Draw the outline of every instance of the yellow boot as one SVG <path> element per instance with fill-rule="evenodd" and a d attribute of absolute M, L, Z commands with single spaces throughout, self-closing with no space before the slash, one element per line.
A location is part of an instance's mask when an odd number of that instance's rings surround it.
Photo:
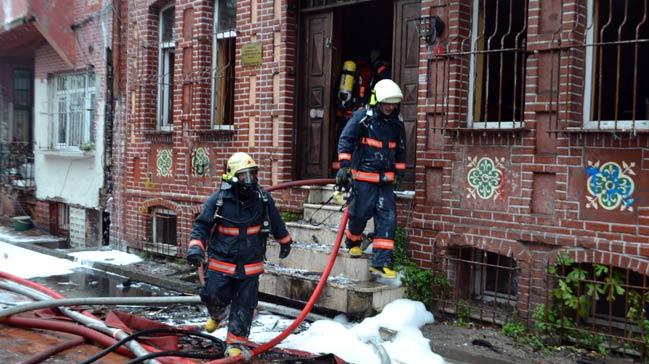
<path fill-rule="evenodd" d="M 391 279 L 395 279 L 396 277 L 396 271 L 393 270 L 387 267 L 370 267 L 370 272 L 373 274 L 380 275 L 384 278 Z"/>
<path fill-rule="evenodd" d="M 240 348 L 233 346 L 228 346 L 224 354 L 225 357 L 233 357 L 237 356 L 242 355 L 242 351 Z"/>
<path fill-rule="evenodd" d="M 218 327 L 218 321 L 210 317 L 207 321 L 204 328 L 206 332 L 211 333 L 215 331 Z"/>
<path fill-rule="evenodd" d="M 349 249 L 349 253 L 352 258 L 357 258 L 362 256 L 363 252 L 360 246 L 355 246 Z"/>

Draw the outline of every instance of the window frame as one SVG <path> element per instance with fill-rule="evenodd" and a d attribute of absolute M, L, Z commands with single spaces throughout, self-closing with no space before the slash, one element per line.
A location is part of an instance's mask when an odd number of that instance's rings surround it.
<path fill-rule="evenodd" d="M 178 221 L 178 217 L 176 213 L 172 210 L 164 208 L 154 208 L 152 211 L 152 218 L 151 225 L 152 229 L 151 233 L 152 243 L 156 246 L 162 246 L 177 247 L 178 241 L 177 235 Z M 175 225 L 174 230 L 176 231 L 176 235 L 173 239 L 173 243 L 164 241 L 165 236 L 165 223 L 170 223 L 171 217 L 175 218 L 174 219 Z M 161 228 L 163 236 L 159 237 L 157 232 L 158 224 L 162 224 Z M 165 215 L 164 219 L 161 215 Z M 163 238 L 159 240 L 158 238 Z"/>
<path fill-rule="evenodd" d="M 176 22 L 175 5 L 172 3 L 162 8 L 158 14 L 159 21 L 158 30 L 158 84 L 156 116 L 157 121 L 156 125 L 159 130 L 166 131 L 171 131 L 173 126 L 173 93 L 176 41 L 176 31 L 175 33 Z M 174 13 L 173 22 L 171 26 L 171 33 L 172 39 L 167 42 L 163 42 L 164 30 L 163 32 L 164 20 L 163 13 L 170 9 L 173 9 Z"/>
<path fill-rule="evenodd" d="M 625 120 L 591 120 L 593 113 L 593 102 L 595 86 L 594 81 L 595 77 L 592 77 L 595 70 L 596 63 L 595 56 L 596 47 L 592 46 L 595 40 L 595 33 L 597 26 L 595 23 L 595 11 L 596 1 L 602 0 L 587 0 L 586 31 L 586 37 L 584 79 L 584 93 L 582 109 L 582 120 L 584 129 L 606 129 L 610 130 L 629 129 L 649 129 L 649 119 Z"/>
<path fill-rule="evenodd" d="M 219 47 L 219 41 L 232 38 L 236 49 L 236 39 L 237 35 L 236 30 L 236 25 L 234 29 L 230 29 L 222 32 L 219 31 L 220 0 L 214 0 L 213 34 L 212 47 L 211 87 L 211 109 L 210 118 L 211 128 L 215 130 L 234 130 L 234 109 L 232 112 L 231 120 L 216 120 L 216 105 L 219 94 L 217 89 L 218 85 L 218 76 L 217 71 L 218 65 Z M 234 90 L 230 90 L 231 97 L 234 98 Z M 234 78 L 234 64 L 232 64 L 232 74 Z M 236 1 L 235 4 L 235 13 L 234 17 L 236 22 Z M 234 48 L 232 52 L 237 52 Z M 228 101 L 233 104 L 233 100 Z"/>
<path fill-rule="evenodd" d="M 470 53 L 469 68 L 469 88 L 466 123 L 469 128 L 480 129 L 519 129 L 524 127 L 524 110 L 521 110 L 521 121 L 474 121 L 474 106 L 476 94 L 475 90 L 477 75 L 477 41 L 478 27 L 480 16 L 480 0 L 472 0 L 471 21 Z M 520 80 L 523 84 L 521 88 L 523 91 L 521 106 L 523 109 L 525 102 L 524 98 L 525 86 L 525 71 Z M 527 37 L 527 19 L 525 21 L 525 37 Z M 529 3 L 525 5 L 524 9 L 528 10 Z M 523 72 L 526 65 L 523 59 Z M 485 73 L 489 72 L 486 69 Z M 527 13 L 524 15 L 527 17 Z"/>
<path fill-rule="evenodd" d="M 93 142 L 94 116 L 95 110 L 94 106 L 96 99 L 96 73 L 89 71 L 83 72 L 74 72 L 53 74 L 50 78 L 50 92 L 52 103 L 51 109 L 52 115 L 52 119 L 50 124 L 51 128 L 47 141 L 50 148 L 56 150 L 80 150 L 80 146 L 84 143 Z M 71 121 L 70 114 L 74 111 L 70 111 L 72 97 L 82 89 L 70 89 L 68 86 L 69 81 L 72 77 L 84 75 L 83 100 L 83 108 L 81 113 L 82 119 L 80 124 L 83 129 L 79 145 L 71 144 L 71 129 L 70 125 Z M 60 96 L 65 96 L 66 113 L 65 128 L 65 142 L 59 142 L 60 122 Z M 61 79 L 64 79 L 65 85 L 65 90 L 58 90 L 58 85 Z"/>

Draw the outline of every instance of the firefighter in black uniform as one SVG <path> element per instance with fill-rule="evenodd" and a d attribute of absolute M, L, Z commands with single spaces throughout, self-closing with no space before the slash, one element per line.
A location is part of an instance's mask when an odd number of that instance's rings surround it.
<path fill-rule="evenodd" d="M 204 205 L 202 211 L 193 224 L 188 248 L 187 259 L 191 265 L 198 267 L 204 262 L 206 248 L 208 253 L 207 278 L 200 295 L 202 301 L 206 304 L 210 317 L 205 326 L 206 331 L 213 332 L 221 321 L 226 319 L 227 309 L 230 305 L 228 327 L 226 356 L 236 356 L 247 352 L 246 346 L 254 313 L 258 300 L 259 275 L 264 271 L 264 262 L 267 235 L 271 233 L 280 246 L 280 258 L 285 258 L 290 252 L 292 240 L 270 194 L 262 189 L 258 184 L 257 176 L 258 164 L 247 154 L 242 152 L 233 154 L 227 163 L 227 170 L 219 191 L 211 195 Z"/>
<path fill-rule="evenodd" d="M 349 209 L 349 219 L 346 234 L 346 244 L 351 257 L 358 257 L 362 255 L 361 243 L 364 238 L 362 234 L 368 220 L 374 216 L 374 236 L 372 240 L 372 261 L 371 272 L 387 278 L 396 278 L 396 272 L 388 267 L 392 261 L 396 223 L 396 203 L 394 189 L 398 178 L 401 178 L 406 167 L 405 131 L 399 108 L 403 95 L 398 85 L 390 79 L 378 81 L 374 88 L 375 105 L 355 112 L 345 126 L 338 142 L 338 156 L 340 167 L 336 177 L 336 184 L 340 187 L 352 186 Z"/>

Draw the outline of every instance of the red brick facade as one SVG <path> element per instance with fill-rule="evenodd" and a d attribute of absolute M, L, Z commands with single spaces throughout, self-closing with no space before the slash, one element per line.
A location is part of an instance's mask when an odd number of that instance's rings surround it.
<path fill-rule="evenodd" d="M 411 256 L 423 267 L 430 268 L 435 257 L 453 254 L 446 248 L 471 247 L 513 258 L 521 272 L 518 282 L 519 309 L 526 311 L 528 299 L 540 304 L 539 291 L 545 289 L 544 273 L 560 249 L 567 248 L 576 261 L 609 264 L 649 275 L 649 140 L 645 129 L 632 133 L 609 130 L 590 131 L 582 129 L 584 93 L 584 25 L 580 23 L 586 10 L 586 1 L 529 1 L 527 8 L 523 127 L 475 130 L 466 123 L 470 87 L 468 63 L 460 61 L 472 23 L 472 1 L 449 2 L 446 6 L 437 6 L 438 1 L 422 0 L 421 15 L 440 15 L 446 26 L 438 45 L 420 44 L 417 140 L 416 176 L 414 208 L 409 201 L 399 203 L 400 224 L 408 228 Z M 193 217 L 202 202 L 217 186 L 226 159 L 235 151 L 247 151 L 262 165 L 261 180 L 265 186 L 295 179 L 294 158 L 304 152 L 294 150 L 293 137 L 297 104 L 296 69 L 298 49 L 298 2 L 290 0 L 255 0 L 237 1 L 234 132 L 210 130 L 211 81 L 210 76 L 213 20 L 213 0 L 175 1 L 176 48 L 175 53 L 173 128 L 171 132 L 156 131 L 158 12 L 171 1 L 140 1 L 123 15 L 127 61 L 125 74 L 124 117 L 120 122 L 121 143 L 116 143 L 114 167 L 118 181 L 113 209 L 113 241 L 137 246 L 143 210 L 162 205 L 178 214 L 177 234 L 180 251 L 184 251 Z M 636 185 L 630 200 L 614 209 L 603 208 L 587 190 L 589 178 L 606 162 L 615 162 Z M 472 187 L 468 175 L 486 158 L 498 169 L 501 182 L 486 198 Z M 209 152 L 209 171 L 205 177 L 192 176 L 191 153 L 202 146 Z M 241 46 L 261 41 L 263 60 L 260 66 L 242 66 Z M 298 211 L 304 201 L 303 191 L 275 193 L 283 209 Z M 160 150 L 169 150 L 172 160 L 171 176 L 158 173 L 156 163 Z"/>

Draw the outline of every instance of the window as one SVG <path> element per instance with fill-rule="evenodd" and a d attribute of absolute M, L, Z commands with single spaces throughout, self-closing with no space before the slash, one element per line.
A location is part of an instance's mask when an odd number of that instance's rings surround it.
<path fill-rule="evenodd" d="M 57 149 L 65 149 L 71 147 L 79 147 L 82 143 L 93 142 L 93 131 L 95 92 L 95 76 L 93 72 L 56 75 L 50 80 L 53 97 L 53 122 L 50 131 L 49 145 Z"/>
<path fill-rule="evenodd" d="M 482 263 L 475 272 L 474 289 L 474 298 L 486 301 L 495 301 L 505 303 L 512 305 L 516 304 L 517 286 L 517 278 L 516 264 L 514 260 L 508 257 L 494 253 L 477 250 L 474 257 L 474 261 Z"/>
<path fill-rule="evenodd" d="M 158 127 L 162 130 L 170 131 L 173 119 L 173 88 L 174 72 L 175 50 L 175 7 L 166 7 L 160 13 L 159 40 L 158 94 Z"/>
<path fill-rule="evenodd" d="M 31 72 L 32 71 L 26 70 L 15 69 L 13 79 L 13 119 L 9 126 L 10 128 L 9 134 L 11 137 L 10 141 L 15 142 L 20 142 L 29 143 L 32 139 L 31 135 L 32 127 L 31 119 L 32 99 L 32 86 L 33 82 Z"/>
<path fill-rule="evenodd" d="M 152 231 L 153 235 L 153 243 L 158 244 L 176 246 L 176 224 L 177 220 L 176 215 L 173 211 L 166 209 L 155 209 L 153 215 L 153 227 Z"/>
<path fill-rule="evenodd" d="M 236 0 L 215 0 L 214 30 L 212 62 L 212 124 L 215 129 L 221 128 L 226 129 L 232 127 L 234 116 L 234 73 L 235 51 L 236 29 Z"/>
<path fill-rule="evenodd" d="M 471 50 L 469 89 L 468 124 L 474 127 L 516 128 L 522 126 L 523 112 L 527 19 L 527 1 L 503 0 L 492 1 L 474 0 L 472 11 Z"/>
<path fill-rule="evenodd" d="M 614 1 L 610 0 L 588 0 L 586 46 L 586 69 L 584 103 L 583 113 L 585 126 L 591 128 L 649 128 L 649 67 L 649 45 L 646 41 L 649 37 L 649 27 L 647 2 L 643 0 Z"/>

